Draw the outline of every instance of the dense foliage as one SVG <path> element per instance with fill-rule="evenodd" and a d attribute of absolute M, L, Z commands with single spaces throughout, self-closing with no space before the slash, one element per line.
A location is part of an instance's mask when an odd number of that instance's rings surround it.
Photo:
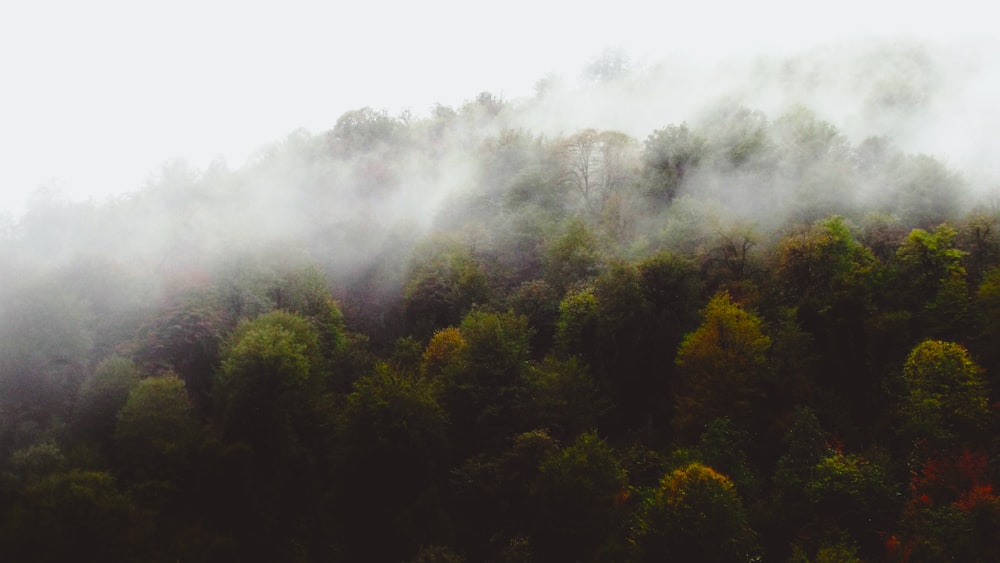
<path fill-rule="evenodd" d="M 460 109 L 438 107 L 430 117 L 393 116 L 367 108 L 347 113 L 324 135 L 296 132 L 240 169 L 169 167 L 143 191 L 104 204 L 68 202 L 41 194 L 0 242 L 5 277 L 0 292 L 0 560 L 65 561 L 84 555 L 104 561 L 940 561 L 995 561 L 1000 555 L 1000 499 L 992 489 L 1000 474 L 1000 237 L 1000 210 L 979 204 L 960 175 L 932 156 L 903 154 L 882 137 L 853 144 L 832 126 L 800 107 L 774 119 L 748 108 L 723 108 L 694 122 L 667 125 L 640 141 L 618 131 L 588 129 L 553 138 L 508 126 L 520 109 L 486 93 Z"/>

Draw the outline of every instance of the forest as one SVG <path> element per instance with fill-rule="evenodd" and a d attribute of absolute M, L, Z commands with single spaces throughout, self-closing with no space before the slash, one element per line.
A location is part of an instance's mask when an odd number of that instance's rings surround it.
<path fill-rule="evenodd" d="M 942 156 L 904 151 L 889 135 L 852 139 L 809 107 L 794 105 L 776 113 L 736 103 L 717 103 L 683 121 L 647 123 L 644 135 L 587 126 L 555 134 L 533 129 L 525 116 L 547 111 L 542 91 L 534 100 L 509 101 L 487 91 L 459 107 L 438 106 L 422 117 L 363 108 L 343 113 L 328 132 L 294 132 L 237 168 L 220 161 L 201 171 L 179 160 L 168 164 L 139 192 L 104 201 L 76 202 L 44 189 L 0 230 L 0 554 L 3 561 L 252 561 L 521 562 L 738 561 L 841 562 L 1000 561 L 1000 402 L 1000 206 Z M 878 97 L 879 112 L 920 100 Z"/>

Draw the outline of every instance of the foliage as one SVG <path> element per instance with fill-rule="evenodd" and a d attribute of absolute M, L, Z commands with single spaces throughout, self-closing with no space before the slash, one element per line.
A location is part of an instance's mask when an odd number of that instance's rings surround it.
<path fill-rule="evenodd" d="M 701 326 L 685 337 L 679 348 L 676 359 L 680 384 L 675 407 L 675 427 L 681 434 L 696 432 L 713 419 L 727 415 L 742 425 L 751 421 L 755 405 L 761 399 L 761 385 L 767 365 L 767 352 L 770 346 L 770 338 L 763 334 L 761 322 L 757 316 L 740 308 L 726 292 L 713 297 L 706 307 Z"/>
<path fill-rule="evenodd" d="M 527 430 L 525 421 L 518 417 L 529 400 L 527 374 L 530 357 L 529 345 L 531 334 L 526 318 L 512 313 L 493 313 L 474 308 L 460 323 L 459 332 L 464 343 L 458 356 L 458 368 L 451 371 L 452 377 L 443 383 L 443 402 L 452 415 L 452 427 L 455 433 L 459 449 L 466 453 L 471 451 L 473 442 L 478 447 L 497 447 L 503 439 L 518 432 Z"/>
<path fill-rule="evenodd" d="M 675 196 L 686 176 L 696 170 L 707 151 L 706 141 L 696 133 L 691 131 L 686 124 L 672 125 L 655 131 L 646 139 L 642 159 L 647 179 L 649 192 L 662 201 L 667 203 Z"/>
<path fill-rule="evenodd" d="M 635 531 L 634 541 L 644 560 L 671 559 L 706 561 L 739 561 L 752 560 L 757 552 L 756 537 L 749 525 L 742 502 L 731 481 L 711 468 L 698 463 L 692 463 L 664 475 L 655 491 L 644 500 L 641 510 L 641 519 Z"/>
<path fill-rule="evenodd" d="M 587 287 L 577 291 L 569 293 L 561 302 L 559 306 L 559 316 L 556 324 L 555 341 L 555 348 L 563 356 L 579 355 L 585 358 L 593 358 L 597 341 L 596 327 L 598 311 L 598 304 L 597 299 L 592 288 Z"/>
<path fill-rule="evenodd" d="M 122 467 L 130 478 L 140 480 L 144 479 L 177 480 L 179 472 L 185 470 L 195 450 L 198 428 L 194 419 L 191 405 L 182 380 L 174 374 L 169 374 L 142 380 L 129 394 L 127 400 L 120 410 L 115 435 L 115 450 Z"/>
<path fill-rule="evenodd" d="M 599 260 L 597 241 L 594 235 L 582 220 L 576 219 L 568 222 L 562 233 L 553 239 L 547 247 L 544 262 L 544 279 L 556 292 L 562 294 L 574 285 L 587 279 L 597 272 Z"/>
<path fill-rule="evenodd" d="M 619 503 L 625 490 L 626 476 L 613 449 L 593 432 L 587 432 L 578 436 L 573 444 L 548 455 L 539 466 L 539 477 L 536 487 L 540 505 L 540 528 L 535 537 L 535 545 L 540 554 L 548 558 L 565 557 L 575 560 L 593 560 L 620 519 Z"/>
<path fill-rule="evenodd" d="M 94 372 L 81 385 L 75 405 L 74 417 L 77 430 L 81 435 L 89 439 L 101 440 L 111 436 L 116 424 L 118 412 L 126 402 L 130 393 L 140 380 L 141 374 L 137 366 L 130 359 L 120 356 L 112 356 L 102 361 L 94 368 Z"/>
<path fill-rule="evenodd" d="M 118 488 L 112 476 L 106 473 L 73 470 L 66 472 L 56 473 L 28 485 L 18 500 L 5 511 L 1 552 L 10 560 L 39 561 L 65 561 L 77 558 L 83 553 L 104 561 L 132 561 L 146 553 L 145 539 L 152 533 L 147 517 L 137 509 L 129 495 Z"/>
<path fill-rule="evenodd" d="M 317 338 L 306 320 L 292 313 L 278 310 L 240 323 L 229 337 L 223 349 L 221 365 L 213 390 L 220 409 L 224 435 L 234 440 L 248 440 L 260 447 L 279 447 L 289 439 L 295 417 L 301 412 L 303 400 L 307 393 L 319 389 L 313 369 L 321 359 Z"/>
<path fill-rule="evenodd" d="M 486 278 L 480 266 L 463 247 L 442 248 L 414 264 L 404 290 L 404 303 L 405 315 L 412 331 L 419 335 L 429 334 L 438 329 L 457 324 L 474 304 L 486 304 L 488 292 Z"/>
<path fill-rule="evenodd" d="M 964 347 L 958 344 L 926 339 L 913 349 L 907 359 L 903 369 L 905 396 L 901 407 L 906 434 L 912 438 L 926 440 L 931 447 L 949 447 L 962 437 L 973 437 L 985 426 L 987 413 L 987 391 L 978 366 L 972 361 Z"/>
<path fill-rule="evenodd" d="M 981 454 L 963 450 L 955 454 L 927 459 L 918 472 L 913 473 L 909 486 L 908 498 L 900 523 L 899 533 L 889 537 L 886 543 L 887 559 L 891 561 L 930 561 L 953 557 L 966 561 L 990 561 L 1000 555 L 1000 544 L 997 540 L 995 530 L 1000 521 L 1000 500 L 986 474 L 986 458 Z"/>
<path fill-rule="evenodd" d="M 448 460 L 449 449 L 445 412 L 435 398 L 430 382 L 394 372 L 389 366 L 381 365 L 373 375 L 357 380 L 338 415 L 337 445 L 340 486 L 335 500 L 351 516 L 342 523 L 345 546 L 355 555 L 383 559 L 396 558 L 415 548 L 419 537 L 433 537 L 435 508 L 427 505 L 423 496 L 442 474 Z M 379 527 L 384 542 L 379 545 L 368 545 L 366 531 Z"/>

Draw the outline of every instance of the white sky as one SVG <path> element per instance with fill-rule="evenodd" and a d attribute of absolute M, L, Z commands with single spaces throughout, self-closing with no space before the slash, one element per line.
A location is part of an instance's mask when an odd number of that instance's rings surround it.
<path fill-rule="evenodd" d="M 302 126 L 316 133 L 330 128 L 344 111 L 366 105 L 395 112 L 405 107 L 422 114 L 436 102 L 457 105 L 485 90 L 512 98 L 531 95 L 535 82 L 550 71 L 572 74 L 606 47 L 621 47 L 639 62 L 665 56 L 707 60 L 755 52 L 784 51 L 850 37 L 906 34 L 943 41 L 992 34 L 993 18 L 966 0 L 933 6 L 914 2 L 770 0 L 661 2 L 624 0 L 598 2 L 529 0 L 479 1 L 426 0 L 422 2 L 360 0 L 347 5 L 343 2 L 199 0 L 141 1 L 87 0 L 3 0 L 0 9 L 0 210 L 16 213 L 34 187 L 48 185 L 75 199 L 99 198 L 136 189 L 166 160 L 182 156 L 201 166 L 219 156 L 236 168 L 252 152 Z"/>

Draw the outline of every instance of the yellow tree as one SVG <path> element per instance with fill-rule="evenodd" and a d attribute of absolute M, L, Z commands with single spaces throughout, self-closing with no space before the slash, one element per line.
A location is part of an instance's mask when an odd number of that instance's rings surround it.
<path fill-rule="evenodd" d="M 743 309 L 725 292 L 713 297 L 706 308 L 701 326 L 686 336 L 680 345 L 676 359 L 679 387 L 675 402 L 674 422 L 676 431 L 683 436 L 698 436 L 708 422 L 720 417 L 727 416 L 738 424 L 747 422 L 752 413 L 755 402 L 763 395 L 761 387 L 767 365 L 767 354 L 772 340 L 761 331 L 761 320 L 754 314 Z"/>
<path fill-rule="evenodd" d="M 754 560 L 758 552 L 756 536 L 749 524 L 742 501 L 730 479 L 707 466 L 697 463 L 692 463 L 664 475 L 659 486 L 640 508 L 640 523 L 635 533 L 634 542 L 644 560 L 662 560 L 720 562 Z"/>

